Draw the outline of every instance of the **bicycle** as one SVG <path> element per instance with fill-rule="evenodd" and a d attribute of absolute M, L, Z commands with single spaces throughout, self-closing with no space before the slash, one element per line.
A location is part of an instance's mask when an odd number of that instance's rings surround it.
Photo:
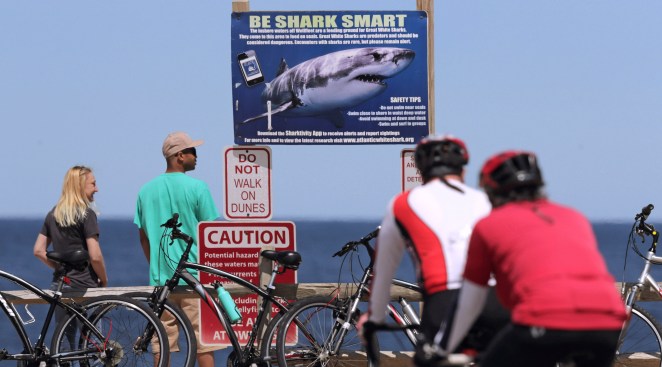
<path fill-rule="evenodd" d="M 655 207 L 650 203 L 637 214 L 628 239 L 628 247 L 644 260 L 643 268 L 637 281 L 631 285 L 626 295 L 624 282 L 620 293 L 625 295 L 625 304 L 628 317 L 622 329 L 614 362 L 614 366 L 628 366 L 631 361 L 644 359 L 647 366 L 662 366 L 662 328 L 657 320 L 646 310 L 640 307 L 637 303 L 643 289 L 647 284 L 651 287 L 661 296 L 662 292 L 657 282 L 650 273 L 651 265 L 662 265 L 662 257 L 656 255 L 659 234 L 655 229 L 653 225 L 645 222 Z M 643 244 L 646 236 L 652 237 L 652 243 L 646 254 L 642 253 L 636 245 L 634 234 L 641 236 Z M 627 247 L 625 259 L 627 262 Z"/>
<path fill-rule="evenodd" d="M 81 303 L 64 301 L 62 291 L 64 287 L 66 274 L 73 269 L 81 270 L 86 269 L 89 256 L 86 251 L 78 250 L 73 252 L 61 253 L 52 251 L 47 253 L 47 258 L 61 265 L 63 269 L 59 274 L 55 291 L 44 291 L 16 275 L 0 270 L 0 277 L 12 282 L 37 296 L 50 305 L 37 341 L 33 344 L 27 334 L 23 320 L 12 303 L 8 302 L 5 295 L 0 291 L 0 306 L 12 324 L 24 349 L 18 353 L 9 351 L 5 348 L 0 349 L 0 361 L 17 361 L 18 367 L 55 366 L 132 366 L 167 367 L 169 362 L 167 355 L 154 354 L 144 331 L 148 331 L 150 339 L 164 351 L 168 351 L 167 338 L 164 329 L 159 320 L 150 309 L 127 297 L 111 296 L 100 296 Z M 54 319 L 58 319 L 49 350 L 46 346 L 45 338 Z M 61 313 L 63 318 L 56 317 L 56 312 Z"/>
<path fill-rule="evenodd" d="M 354 282 L 356 289 L 350 297 L 342 299 L 336 295 L 324 297 L 313 297 L 298 301 L 282 318 L 276 344 L 278 360 L 280 366 L 314 364 L 360 363 L 374 366 L 378 365 L 379 343 L 377 338 L 372 338 L 364 348 L 356 331 L 356 323 L 360 316 L 359 303 L 369 295 L 370 290 L 369 285 L 372 277 L 375 253 L 370 241 L 377 237 L 380 227 L 358 240 L 346 243 L 333 257 L 344 257 L 343 264 L 347 257 L 356 254 L 361 246 L 365 248 L 369 256 L 369 263 L 364 268 L 360 280 Z M 459 348 L 463 352 L 447 355 L 444 366 L 463 366 L 474 365 L 472 355 L 483 349 L 496 332 L 510 320 L 502 306 L 490 305 L 490 309 L 480 316 L 485 319 L 473 327 Z M 416 346 L 419 336 L 420 319 L 406 297 L 401 296 L 397 298 L 400 310 L 390 302 L 387 306 L 387 314 L 394 323 L 380 326 L 380 330 L 403 332 L 412 349 Z M 392 284 L 421 295 L 424 291 L 416 284 L 393 278 Z M 294 339 L 285 337 L 294 322 L 299 332 Z M 490 296 L 496 303 L 496 297 L 493 292 Z"/>
<path fill-rule="evenodd" d="M 344 245 L 333 257 L 346 256 L 357 251 L 359 246 L 365 247 L 370 257 L 370 263 L 366 266 L 353 294 L 349 298 L 341 299 L 338 295 L 311 297 L 297 301 L 282 318 L 276 341 L 276 352 L 279 366 L 295 366 L 311 364 L 334 365 L 345 363 L 364 364 L 368 362 L 366 353 L 362 351 L 363 347 L 356 329 L 356 324 L 360 316 L 359 304 L 369 292 L 369 282 L 372 277 L 374 250 L 369 242 L 378 235 L 379 227 L 357 241 L 351 241 Z M 418 332 L 413 326 L 418 325 L 419 319 L 414 309 L 404 297 L 400 297 L 399 302 L 402 308 L 402 313 L 392 304 L 388 305 L 389 316 L 400 326 L 405 326 L 402 330 L 414 346 Z M 418 285 L 394 278 L 393 284 L 420 293 L 421 289 Z M 296 331 L 289 330 L 296 326 Z M 378 345 L 373 346 L 378 350 Z"/>
<path fill-rule="evenodd" d="M 169 306 L 168 298 L 172 292 L 182 279 L 200 298 L 203 303 L 210 307 L 226 332 L 230 341 L 233 350 L 228 357 L 227 365 L 233 367 L 242 367 L 254 364 L 260 365 L 269 364 L 272 358 L 272 351 L 271 344 L 277 329 L 276 325 L 281 316 L 288 310 L 287 302 L 274 296 L 276 275 L 283 273 L 287 269 L 296 270 L 301 262 L 301 257 L 299 253 L 292 251 L 278 251 L 266 250 L 261 252 L 261 256 L 273 261 L 271 276 L 265 290 L 240 277 L 228 272 L 205 265 L 189 262 L 188 259 L 194 239 L 180 230 L 179 216 L 176 212 L 172 218 L 162 225 L 164 232 L 161 243 L 162 251 L 166 251 L 164 242 L 168 240 L 183 240 L 186 245 L 185 249 L 177 263 L 171 278 L 166 281 L 164 286 L 156 287 L 153 293 L 138 295 L 141 299 L 146 300 L 154 312 L 160 317 L 167 311 L 173 314 L 177 320 L 188 320 L 186 316 L 180 309 L 173 305 Z M 262 298 L 255 321 L 248 336 L 248 340 L 245 345 L 241 345 L 238 337 L 231 326 L 231 321 L 227 311 L 215 297 L 187 270 L 195 270 L 218 276 L 243 287 Z M 178 366 L 194 366 L 196 354 L 196 340 L 190 322 L 184 322 L 178 323 L 179 330 L 185 330 L 184 345 L 186 352 L 179 356 Z M 279 313 L 271 320 L 260 340 L 259 347 L 256 347 L 260 326 L 266 323 L 267 317 L 271 312 L 272 306 L 276 307 Z M 222 284 L 218 282 L 211 284 L 216 291 Z"/>

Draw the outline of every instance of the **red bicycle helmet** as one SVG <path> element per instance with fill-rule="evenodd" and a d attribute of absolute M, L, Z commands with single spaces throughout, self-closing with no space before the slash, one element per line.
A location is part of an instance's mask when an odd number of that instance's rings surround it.
<path fill-rule="evenodd" d="M 525 187 L 534 188 L 538 188 L 544 185 L 542 177 L 541 171 L 538 165 L 536 155 L 532 152 L 511 150 L 497 154 L 488 159 L 481 170 L 480 177 L 480 185 L 488 191 L 497 194 L 504 194 L 512 190 Z"/>

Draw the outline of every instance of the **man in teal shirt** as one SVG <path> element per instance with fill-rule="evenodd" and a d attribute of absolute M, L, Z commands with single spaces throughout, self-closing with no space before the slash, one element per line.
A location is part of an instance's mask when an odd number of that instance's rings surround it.
<path fill-rule="evenodd" d="M 163 285 L 173 274 L 176 263 L 183 253 L 185 244 L 183 241 L 175 241 L 172 246 L 168 246 L 166 254 L 160 252 L 160 243 L 164 228 L 160 226 L 177 213 L 182 224 L 181 231 L 194 237 L 195 243 L 188 260 L 197 263 L 197 226 L 200 221 L 214 220 L 220 216 L 205 182 L 188 176 L 184 172 L 194 170 L 197 162 L 197 153 L 195 147 L 202 145 L 203 140 L 192 140 L 185 132 L 175 132 L 168 135 L 163 144 L 162 151 L 167 164 L 166 172 L 145 184 L 139 192 L 134 222 L 138 226 L 141 245 L 150 265 L 150 285 Z M 198 341 L 198 365 L 202 367 L 214 366 L 213 351 L 220 348 L 201 346 L 198 332 L 199 300 L 183 299 L 179 306 L 186 312 L 194 327 Z M 169 335 L 176 337 L 176 326 L 165 320 L 163 320 Z M 171 344 L 171 351 L 175 351 L 175 347 Z"/>

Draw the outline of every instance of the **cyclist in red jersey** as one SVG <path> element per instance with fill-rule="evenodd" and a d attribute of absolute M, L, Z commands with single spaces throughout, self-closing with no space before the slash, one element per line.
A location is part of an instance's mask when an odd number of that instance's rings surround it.
<path fill-rule="evenodd" d="M 512 322 L 500 332 L 490 344 L 480 363 L 481 367 L 554 366 L 559 362 L 573 361 L 576 367 L 590 366 L 594 367 L 611 366 L 620 330 L 625 317 L 624 307 L 598 248 L 591 224 L 583 215 L 572 209 L 549 201 L 542 191 L 543 181 L 536 157 L 533 153 L 521 151 L 506 151 L 487 160 L 481 171 L 480 182 L 493 206 L 492 212 L 477 223 L 471 237 L 463 284 L 455 314 L 441 338 L 441 349 L 453 350 L 483 306 L 487 293 L 489 276 L 494 275 L 499 299 L 511 312 Z"/>
<path fill-rule="evenodd" d="M 397 268 L 401 261 L 405 248 L 409 251 L 416 267 L 418 282 L 424 290 L 421 332 L 429 340 L 437 333 L 440 324 L 456 301 L 458 291 L 461 285 L 469 238 L 474 224 L 489 213 L 491 206 L 487 197 L 482 191 L 467 186 L 464 182 L 464 167 L 468 162 L 469 156 L 464 141 L 451 136 L 430 136 L 420 141 L 415 152 L 415 162 L 423 180 L 423 185 L 398 195 L 391 201 L 388 211 L 384 218 L 378 235 L 369 309 L 369 319 L 372 325 L 384 322 L 387 304 L 390 300 L 390 287 Z M 501 326 L 509 318 L 506 311 L 502 309 L 498 315 Z"/>

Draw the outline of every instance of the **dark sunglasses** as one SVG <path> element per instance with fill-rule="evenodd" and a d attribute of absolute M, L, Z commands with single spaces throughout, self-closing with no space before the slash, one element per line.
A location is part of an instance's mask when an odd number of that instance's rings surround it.
<path fill-rule="evenodd" d="M 192 147 L 191 148 L 187 148 L 181 151 L 182 154 L 191 154 L 196 157 L 197 157 L 196 147 Z"/>

